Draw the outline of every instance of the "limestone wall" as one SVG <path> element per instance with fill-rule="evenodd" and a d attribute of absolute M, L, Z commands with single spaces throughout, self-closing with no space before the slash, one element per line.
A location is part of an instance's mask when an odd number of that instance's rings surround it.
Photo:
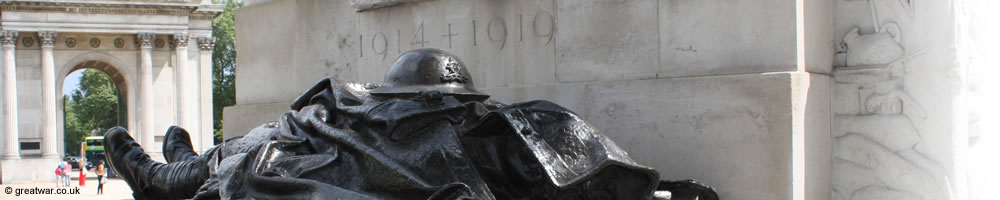
<path fill-rule="evenodd" d="M 248 50 L 241 53 L 239 62 L 247 66 L 238 68 L 238 79 L 263 81 L 242 81 L 247 88 L 303 88 L 311 85 L 312 80 L 331 75 L 341 78 L 373 82 L 380 82 L 386 69 L 402 51 L 422 47 L 435 47 L 447 49 L 459 55 L 466 63 L 475 67 L 474 73 L 478 86 L 483 88 L 531 86 L 606 80 L 629 80 L 727 75 L 790 71 L 797 70 L 796 55 L 795 2 L 776 0 L 759 0 L 699 2 L 637 0 L 620 3 L 597 1 L 550 1 L 430 1 L 362 12 L 356 12 L 347 2 L 283 1 L 265 1 L 241 9 L 237 31 L 243 38 L 237 40 L 238 48 Z M 237 93 L 237 104 L 275 103 L 289 101 L 297 95 L 297 90 L 268 91 L 262 90 L 243 91 Z M 832 69 L 828 64 L 811 67 L 807 71 L 828 72 Z M 267 81 L 270 77 L 290 77 L 297 81 Z"/>
<path fill-rule="evenodd" d="M 831 139 L 830 135 L 833 47 L 833 9 L 831 1 L 812 1 L 800 7 L 815 14 L 805 15 L 792 0 L 685 1 L 527 0 L 432 0 L 358 12 L 346 1 L 251 1 L 237 13 L 237 106 L 225 109 L 225 137 L 241 135 L 258 124 L 275 120 L 293 98 L 323 77 L 379 83 L 388 67 L 401 52 L 422 47 L 444 48 L 458 55 L 469 67 L 477 86 L 503 103 L 542 99 L 549 100 L 574 110 L 624 148 L 639 162 L 656 168 L 664 179 L 694 178 L 717 187 L 724 199 L 830 199 Z"/>

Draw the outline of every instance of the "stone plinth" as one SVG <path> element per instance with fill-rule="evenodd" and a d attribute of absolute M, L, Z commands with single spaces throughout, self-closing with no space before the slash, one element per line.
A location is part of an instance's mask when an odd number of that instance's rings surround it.
<path fill-rule="evenodd" d="M 425 47 L 442 48 L 457 54 L 469 67 L 478 87 L 503 103 L 541 99 L 550 100 L 575 111 L 615 141 L 639 162 L 656 168 L 665 179 L 695 178 L 717 187 L 724 199 L 830 199 L 832 142 L 830 135 L 832 78 L 828 74 L 831 70 L 833 12 L 830 3 L 771 0 L 707 1 L 676 1 L 530 0 L 489 1 L 434 0 L 358 11 L 346 1 L 253 1 L 237 13 L 238 58 L 236 106 L 224 112 L 226 137 L 238 136 L 263 122 L 276 120 L 290 101 L 322 77 L 331 76 L 341 80 L 379 83 L 396 57 L 407 50 Z M 814 11 L 807 18 L 804 10 Z"/>
<path fill-rule="evenodd" d="M 224 108 L 223 115 L 226 116 L 234 116 L 226 119 L 230 119 L 229 125 L 225 125 L 223 130 L 224 134 L 223 138 L 226 139 L 244 135 L 252 129 L 264 124 L 278 121 L 281 115 L 290 110 L 290 106 L 292 102 L 280 102 L 278 103 L 242 105 L 234 106 Z M 236 115 L 240 118 L 235 119 Z"/>

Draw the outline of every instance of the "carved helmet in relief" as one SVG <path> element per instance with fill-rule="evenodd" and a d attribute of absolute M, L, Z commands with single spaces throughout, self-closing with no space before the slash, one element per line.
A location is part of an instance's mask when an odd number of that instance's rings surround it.
<path fill-rule="evenodd" d="M 481 101 L 489 98 L 489 95 L 479 92 L 475 87 L 467 67 L 458 57 L 444 50 L 433 48 L 422 48 L 403 53 L 390 68 L 386 74 L 381 87 L 371 90 L 370 94 L 382 96 L 397 96 L 414 95 L 424 91 L 437 91 L 443 94 L 466 100 Z"/>

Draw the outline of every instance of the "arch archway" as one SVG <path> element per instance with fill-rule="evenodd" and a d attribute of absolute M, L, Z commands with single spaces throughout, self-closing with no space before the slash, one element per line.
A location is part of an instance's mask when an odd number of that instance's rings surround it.
<path fill-rule="evenodd" d="M 111 70 L 115 71 L 111 73 L 120 74 L 125 86 L 128 91 L 136 91 L 133 84 L 135 79 L 135 73 L 131 70 L 135 66 L 127 65 L 113 55 L 103 52 L 89 52 L 87 53 L 80 54 L 69 60 L 61 67 L 57 74 L 58 77 L 56 85 L 62 85 L 65 78 L 68 75 L 72 72 L 85 67 L 80 66 L 89 62 L 99 62 L 106 63 L 107 69 L 110 71 L 103 71 L 108 75 Z M 61 88 L 57 88 L 57 93 L 61 94 Z"/>
<path fill-rule="evenodd" d="M 125 75 L 112 65 L 103 61 L 93 60 L 83 62 L 79 63 L 73 67 L 68 70 L 70 73 L 78 70 L 85 69 L 95 69 L 102 72 L 110 78 L 112 82 L 115 86 L 118 92 L 119 96 L 127 96 L 129 90 L 126 86 Z M 67 73 L 63 75 L 63 79 L 70 74 Z"/>
<path fill-rule="evenodd" d="M 119 103 L 117 109 L 119 114 L 117 123 L 122 126 L 132 129 L 135 125 L 133 112 L 134 108 L 133 92 L 135 87 L 131 82 L 132 76 L 124 65 L 112 56 L 101 53 L 90 53 L 88 54 L 80 55 L 66 63 L 58 75 L 57 84 L 57 94 L 60 94 L 57 100 L 57 142 L 57 152 L 63 153 L 67 152 L 65 141 L 66 137 L 65 128 L 66 128 L 65 117 L 65 103 L 62 97 L 63 91 L 62 85 L 65 84 L 66 78 L 73 72 L 79 70 L 88 69 L 100 71 L 110 79 L 116 90 Z"/>

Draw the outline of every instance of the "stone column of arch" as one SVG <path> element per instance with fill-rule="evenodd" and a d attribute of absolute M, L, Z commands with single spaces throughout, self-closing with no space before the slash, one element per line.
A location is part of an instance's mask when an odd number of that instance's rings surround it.
<path fill-rule="evenodd" d="M 200 132 L 201 143 L 199 148 L 203 151 L 208 147 L 214 145 L 213 138 L 213 113 L 212 101 L 213 97 L 212 90 L 212 68 L 213 64 L 212 57 L 215 40 L 212 36 L 205 37 L 199 37 L 198 42 L 200 50 L 200 70 L 199 74 L 200 96 L 201 125 Z"/>
<path fill-rule="evenodd" d="M 153 128 L 153 122 L 152 79 L 152 54 L 153 41 L 155 38 L 155 34 L 151 33 L 138 33 L 136 37 L 136 44 L 139 49 L 140 58 L 139 75 L 139 89 L 140 93 L 139 98 L 141 103 L 140 104 L 138 112 L 139 120 L 139 138 L 140 145 L 149 149 L 156 149 L 152 147 L 154 143 Z"/>
<path fill-rule="evenodd" d="M 178 121 L 179 126 L 191 132 L 199 131 L 198 122 L 198 113 L 196 109 L 197 99 L 197 91 L 193 86 L 196 80 L 192 80 L 192 71 L 188 63 L 188 51 L 189 35 L 186 33 L 177 33 L 172 36 L 171 41 L 175 51 L 176 61 L 175 65 L 176 69 L 177 95 Z M 198 140 L 196 137 L 191 139 Z M 196 143 L 198 141 L 191 141 Z"/>
<path fill-rule="evenodd" d="M 42 128 L 42 148 L 43 158 L 60 158 L 57 152 L 56 135 L 56 108 L 54 64 L 53 51 L 53 46 L 57 33 L 52 31 L 43 31 L 38 33 L 38 37 L 40 41 L 41 51 L 41 67 L 43 119 Z"/>
<path fill-rule="evenodd" d="M 15 53 L 16 42 L 18 38 L 18 32 L 6 30 L 0 32 L 0 41 L 2 41 L 3 53 L 4 58 L 3 65 L 3 85 L 4 90 L 3 95 L 5 100 L 4 105 L 5 109 L 4 114 L 5 121 L 4 130 L 5 151 L 3 155 L 3 160 L 20 160 L 18 134 L 17 103 Z"/>

